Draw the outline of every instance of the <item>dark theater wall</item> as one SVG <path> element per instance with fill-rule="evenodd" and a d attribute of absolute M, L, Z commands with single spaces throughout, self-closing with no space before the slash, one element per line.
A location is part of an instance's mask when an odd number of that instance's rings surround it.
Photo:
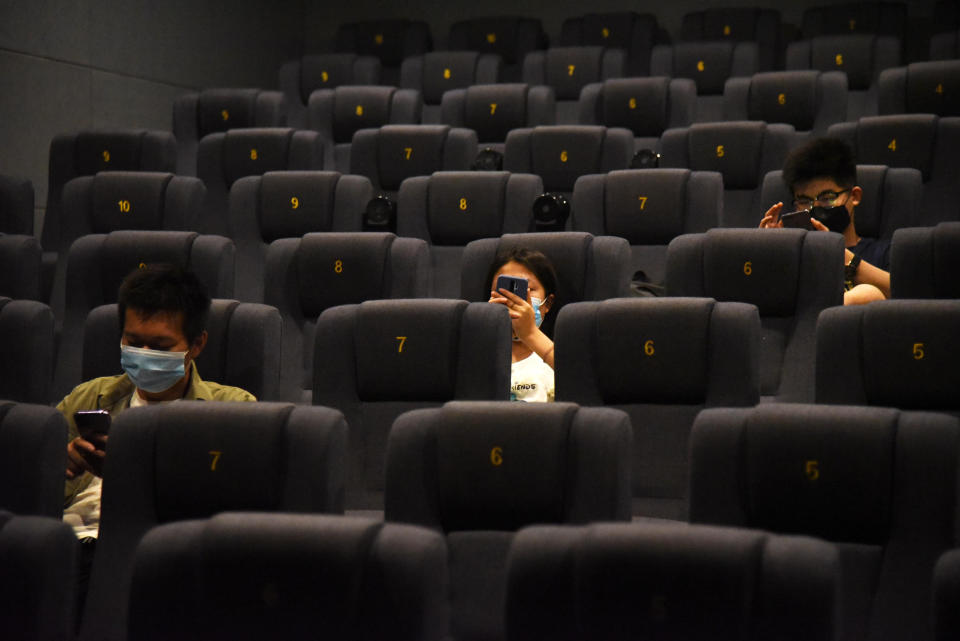
<path fill-rule="evenodd" d="M 299 55 L 302 44 L 303 0 L 250 1 L 178 0 L 155 2 L 144 0 L 0 0 L 0 173 L 30 177 L 34 184 L 39 221 L 46 201 L 48 149 L 54 134 L 82 129 L 116 127 L 171 128 L 173 99 L 183 92 L 209 86 L 276 86 L 276 73 L 282 61 Z"/>

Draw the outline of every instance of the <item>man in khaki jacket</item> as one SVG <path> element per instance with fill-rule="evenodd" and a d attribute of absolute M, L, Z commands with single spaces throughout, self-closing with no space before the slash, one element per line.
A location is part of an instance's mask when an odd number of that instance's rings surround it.
<path fill-rule="evenodd" d="M 99 527 L 102 465 L 109 436 L 96 434 L 80 435 L 74 417 L 76 411 L 105 410 L 112 416 L 128 408 L 180 400 L 239 401 L 256 401 L 255 397 L 242 389 L 201 380 L 195 361 L 206 345 L 207 335 L 205 328 L 211 302 L 204 286 L 193 273 L 171 265 L 150 265 L 134 271 L 126 277 L 120 287 L 118 298 L 118 311 L 121 330 L 120 356 L 124 374 L 93 379 L 79 385 L 59 403 L 58 408 L 66 417 L 70 427 L 67 451 L 64 521 L 71 525 L 82 544 L 81 575 L 85 574 L 93 555 Z"/>

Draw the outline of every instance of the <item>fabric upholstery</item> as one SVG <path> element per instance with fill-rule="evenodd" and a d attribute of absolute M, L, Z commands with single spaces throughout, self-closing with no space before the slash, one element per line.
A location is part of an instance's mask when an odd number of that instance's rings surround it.
<path fill-rule="evenodd" d="M 945 298 L 956 299 L 960 297 L 956 276 L 960 267 L 957 262 L 960 255 L 960 223 L 939 223 L 934 227 L 900 229 L 894 232 L 891 247 L 891 293 L 894 298 Z"/>
<path fill-rule="evenodd" d="M 0 296 L 0 359 L 5 364 L 0 371 L 0 399 L 30 403 L 47 403 L 52 400 L 51 389 L 53 378 L 55 347 L 55 331 L 54 316 L 50 307 L 37 301 L 25 300 L 13 300 Z"/>
<path fill-rule="evenodd" d="M 100 532 L 80 638 L 126 639 L 129 592 L 137 544 L 151 527 L 176 520 L 208 517 L 229 510 L 342 513 L 347 431 L 342 413 L 326 408 L 269 403 L 220 403 L 185 401 L 173 405 L 131 409 L 118 415 L 111 426 L 110 451 L 105 463 Z"/>

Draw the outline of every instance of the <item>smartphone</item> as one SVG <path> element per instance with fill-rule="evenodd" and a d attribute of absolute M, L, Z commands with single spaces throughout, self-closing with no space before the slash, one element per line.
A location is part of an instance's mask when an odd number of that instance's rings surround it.
<path fill-rule="evenodd" d="M 93 435 L 108 436 L 111 423 L 111 415 L 105 410 L 90 410 L 88 411 L 78 411 L 74 413 L 74 421 L 82 438 L 89 441 Z"/>
<path fill-rule="evenodd" d="M 498 293 L 500 289 L 504 289 L 527 301 L 528 279 L 502 275 L 498 277 L 496 284 L 496 290 Z"/>
<path fill-rule="evenodd" d="M 812 231 L 815 230 L 810 220 L 812 215 L 810 210 L 800 210 L 795 212 L 785 213 L 780 215 L 780 220 L 783 224 L 783 228 L 799 228 Z"/>

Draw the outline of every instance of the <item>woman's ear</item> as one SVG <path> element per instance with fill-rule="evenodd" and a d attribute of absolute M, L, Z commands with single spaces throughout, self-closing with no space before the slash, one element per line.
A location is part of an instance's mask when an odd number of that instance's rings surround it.
<path fill-rule="evenodd" d="M 541 304 L 540 308 L 541 310 L 541 314 L 544 314 L 550 311 L 554 302 L 555 298 L 555 294 L 550 294 Z"/>

